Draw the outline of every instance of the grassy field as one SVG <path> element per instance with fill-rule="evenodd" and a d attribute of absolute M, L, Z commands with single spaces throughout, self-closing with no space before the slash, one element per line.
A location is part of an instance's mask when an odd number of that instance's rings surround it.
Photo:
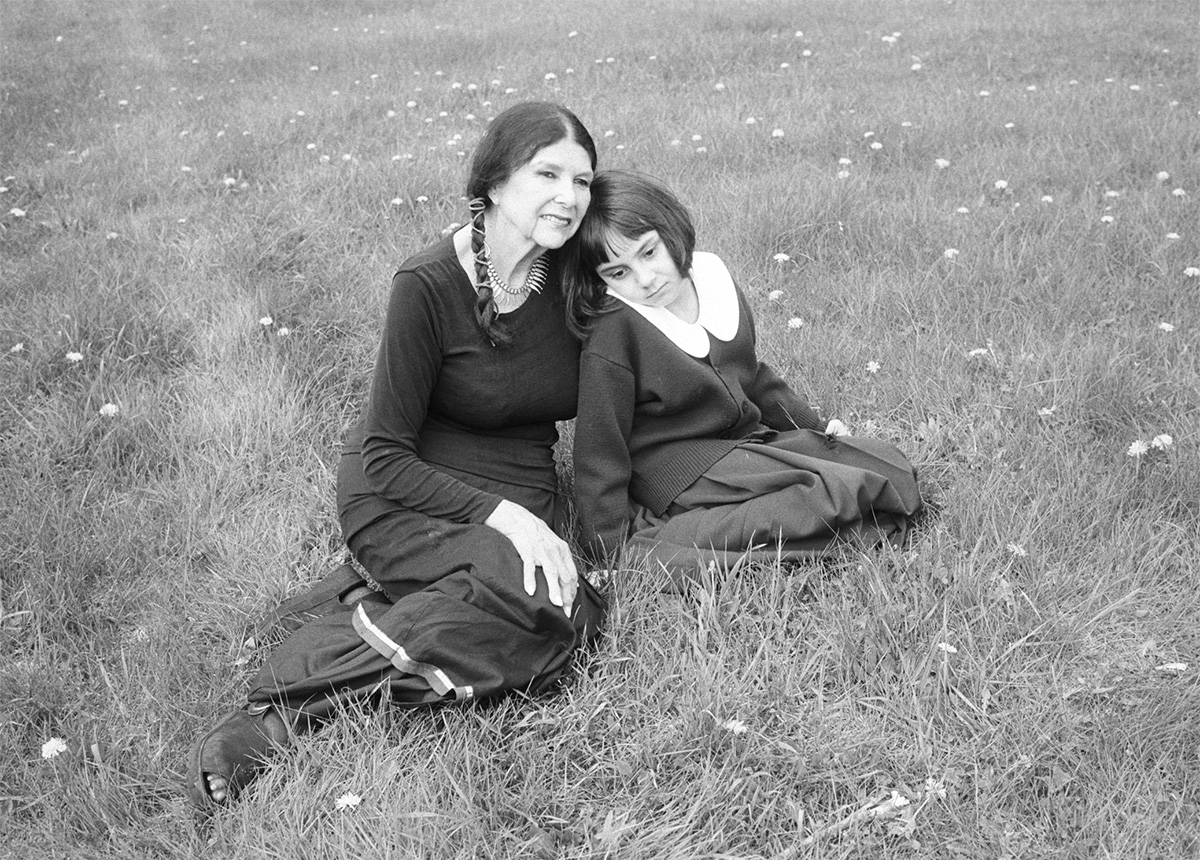
<path fill-rule="evenodd" d="M 347 0 L 340 2 L 4 2 L 0 26 L 0 856 L 51 858 L 1200 858 L 1200 204 L 1200 99 L 1194 0 L 813 0 L 806 2 Z M 654 571 L 622 570 L 604 585 L 614 607 L 605 639 L 556 694 L 432 712 L 355 711 L 295 745 L 240 802 L 208 823 L 194 821 L 180 790 L 185 753 L 199 729 L 236 704 L 270 644 L 247 639 L 251 620 L 343 559 L 333 500 L 338 439 L 361 407 L 392 270 L 464 216 L 465 161 L 490 115 L 530 97 L 565 102 L 593 129 L 604 165 L 637 168 L 664 177 L 699 214 L 702 248 L 720 253 L 752 297 L 763 352 L 831 415 L 898 444 L 917 461 L 930 508 L 902 552 L 845 556 L 824 565 L 717 570 L 685 594 L 663 595 Z"/>

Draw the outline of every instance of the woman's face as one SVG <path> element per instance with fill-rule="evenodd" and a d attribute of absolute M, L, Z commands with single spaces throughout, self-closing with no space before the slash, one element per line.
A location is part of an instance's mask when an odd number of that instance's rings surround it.
<path fill-rule="evenodd" d="M 597 274 L 611 291 L 631 303 L 654 307 L 664 307 L 674 311 L 687 301 L 690 294 L 690 282 L 678 269 L 666 245 L 657 230 L 651 230 L 633 239 L 611 233 L 607 237 L 606 245 L 610 250 L 609 261 L 597 267 Z"/>
<path fill-rule="evenodd" d="M 590 157 L 584 148 L 568 137 L 537 151 L 530 161 L 516 169 L 508 179 L 488 192 L 495 211 L 494 226 L 489 227 L 489 241 L 529 241 L 545 249 L 558 249 L 576 232 L 590 201 L 590 186 L 593 175 Z"/>

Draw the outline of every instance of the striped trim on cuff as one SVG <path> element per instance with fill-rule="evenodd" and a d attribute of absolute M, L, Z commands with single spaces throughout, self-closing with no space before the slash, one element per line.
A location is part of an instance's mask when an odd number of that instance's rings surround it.
<path fill-rule="evenodd" d="M 422 677 L 434 691 L 443 696 L 453 695 L 457 702 L 466 702 L 474 698 L 474 691 L 471 685 L 458 686 L 454 684 L 444 671 L 433 665 L 416 661 L 411 658 L 403 647 L 392 639 L 369 618 L 361 602 L 353 612 L 352 623 L 355 630 L 362 639 L 400 671 Z"/>

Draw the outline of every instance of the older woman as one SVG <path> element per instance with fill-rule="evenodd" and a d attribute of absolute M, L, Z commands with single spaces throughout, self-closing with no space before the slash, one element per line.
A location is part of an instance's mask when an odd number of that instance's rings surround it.
<path fill-rule="evenodd" d="M 344 446 L 338 477 L 339 514 L 345 540 L 354 557 L 382 589 L 382 595 L 342 572 L 316 591 L 329 599 L 267 661 L 252 684 L 246 705 L 223 719 L 194 745 L 187 787 L 194 803 L 203 808 L 227 802 L 250 781 L 269 753 L 346 702 L 381 695 L 408 706 L 475 699 L 517 689 L 539 691 L 561 676 L 574 648 L 597 631 L 604 603 L 577 571 L 568 548 L 555 529 L 563 522 L 552 448 L 557 439 L 555 422 L 575 415 L 579 348 L 564 322 L 557 251 L 577 229 L 589 203 L 596 153 L 592 138 L 577 117 L 559 105 L 532 102 L 514 106 L 495 118 L 477 147 L 467 186 L 473 216 L 469 224 L 406 261 L 394 278 L 366 412 Z"/>

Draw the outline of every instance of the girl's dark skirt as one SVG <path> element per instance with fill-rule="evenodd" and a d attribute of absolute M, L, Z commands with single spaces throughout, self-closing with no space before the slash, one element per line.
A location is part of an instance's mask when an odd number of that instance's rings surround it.
<path fill-rule="evenodd" d="M 481 698 L 512 690 L 541 691 L 564 674 L 574 648 L 595 636 L 603 617 L 604 601 L 581 575 L 571 618 L 550 602 L 544 578 L 539 571 L 536 594 L 529 596 L 523 588 L 523 564 L 511 541 L 487 525 L 457 523 L 428 517 L 374 495 L 365 484 L 360 453 L 348 450 L 341 458 L 338 479 L 339 515 L 350 551 L 393 603 L 367 603 L 311 621 L 283 642 L 257 674 L 248 697 L 253 708 L 272 705 L 302 718 L 319 719 L 344 702 L 386 697 L 402 705 L 415 706 Z M 474 486 L 518 502 L 553 525 L 560 507 L 554 493 L 536 488 L 518 487 L 460 474 Z"/>
<path fill-rule="evenodd" d="M 745 441 L 724 457 L 677 497 L 662 518 L 642 511 L 625 549 L 663 566 L 678 579 L 716 562 L 727 566 L 743 558 L 758 560 L 810 558 L 823 555 L 839 545 L 869 546 L 884 543 L 898 545 L 907 530 L 908 519 L 922 507 L 913 465 L 894 445 L 877 439 L 829 436 L 808 429 L 780 433 L 764 441 Z"/>

